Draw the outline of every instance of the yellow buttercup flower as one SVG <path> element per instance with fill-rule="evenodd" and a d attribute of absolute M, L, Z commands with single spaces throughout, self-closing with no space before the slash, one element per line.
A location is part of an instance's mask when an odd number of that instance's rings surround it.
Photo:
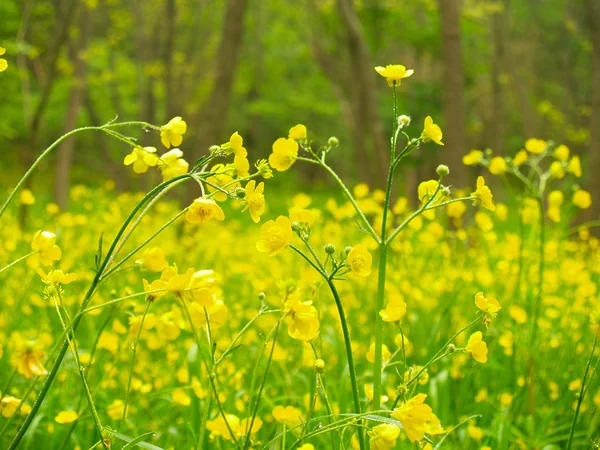
<path fill-rule="evenodd" d="M 76 411 L 70 410 L 68 411 L 62 411 L 55 417 L 55 421 L 60 424 L 69 424 L 75 422 L 79 417 Z"/>
<path fill-rule="evenodd" d="M 273 153 L 269 157 L 269 165 L 273 168 L 280 172 L 288 170 L 295 161 L 298 155 L 298 144 L 294 139 L 278 138 L 272 146 Z"/>
<path fill-rule="evenodd" d="M 26 205 L 31 205 L 35 203 L 35 197 L 30 189 L 23 189 L 20 194 L 20 200 L 21 204 Z"/>
<path fill-rule="evenodd" d="M 386 65 L 385 67 L 379 66 L 375 67 L 376 72 L 385 77 L 388 84 L 391 87 L 400 85 L 402 79 L 410 77 L 414 73 L 414 69 L 406 69 L 406 67 L 402 65 Z"/>
<path fill-rule="evenodd" d="M 563 166 L 564 163 L 560 161 L 553 161 L 550 166 L 550 172 L 553 177 L 557 179 L 561 179 L 565 176 L 566 172 L 564 167 Z"/>
<path fill-rule="evenodd" d="M 3 58 L 0 58 L 0 72 L 2 72 L 6 70 L 8 66 L 7 60 Z M 0 48 L 0 56 L 5 54 L 6 53 L 6 49 L 1 47 Z"/>
<path fill-rule="evenodd" d="M 403 299 L 399 297 L 391 299 L 385 308 L 378 313 L 385 322 L 392 322 L 401 321 L 405 314 L 406 314 L 407 306 Z"/>
<path fill-rule="evenodd" d="M 134 172 L 139 174 L 144 173 L 148 170 L 149 167 L 153 167 L 157 165 L 159 160 L 158 156 L 156 154 L 157 149 L 154 147 L 136 147 L 124 159 L 124 165 L 128 166 L 133 164 L 133 168 Z"/>
<path fill-rule="evenodd" d="M 573 195 L 572 201 L 574 205 L 582 209 L 588 209 L 592 203 L 592 199 L 591 194 L 587 191 L 581 189 L 577 189 Z"/>
<path fill-rule="evenodd" d="M 77 277 L 76 274 L 70 273 L 65 273 L 61 270 L 50 270 L 47 275 L 40 267 L 37 272 L 40 276 L 43 282 L 47 284 L 68 284 L 76 280 Z"/>
<path fill-rule="evenodd" d="M 307 209 L 295 208 L 290 211 L 290 218 L 293 223 L 298 223 L 306 226 L 311 227 L 316 220 L 317 216 L 313 211 Z"/>
<path fill-rule="evenodd" d="M 141 260 L 135 261 L 141 264 L 147 269 L 154 272 L 161 272 L 169 265 L 165 258 L 165 252 L 162 248 L 156 247 L 147 247 L 143 252 Z"/>
<path fill-rule="evenodd" d="M 569 162 L 567 170 L 569 172 L 576 176 L 578 178 L 582 177 L 582 170 L 579 156 L 575 155 L 574 155 Z"/>
<path fill-rule="evenodd" d="M 185 215 L 186 219 L 189 223 L 196 224 L 205 222 L 214 219 L 221 221 L 223 221 L 225 217 L 224 213 L 220 206 L 213 199 L 201 197 L 194 200 L 194 202 L 190 205 L 188 210 Z"/>
<path fill-rule="evenodd" d="M 478 150 L 471 150 L 470 152 L 462 157 L 462 160 L 463 164 L 470 166 L 471 165 L 475 165 L 479 163 L 483 158 L 484 155 L 482 151 Z"/>
<path fill-rule="evenodd" d="M 482 334 L 479 330 L 469 337 L 467 345 L 465 349 L 469 354 L 472 358 L 481 363 L 486 363 L 488 359 L 487 357 L 488 351 L 487 344 L 482 339 Z"/>
<path fill-rule="evenodd" d="M 528 154 L 526 150 L 522 149 L 517 153 L 513 159 L 513 162 L 514 166 L 518 167 L 524 164 L 528 159 L 529 158 Z"/>
<path fill-rule="evenodd" d="M 189 163 L 182 158 L 183 152 L 179 149 L 173 149 L 162 155 L 158 162 L 158 166 L 162 173 L 163 181 L 167 181 L 173 178 L 187 173 L 189 167 Z"/>
<path fill-rule="evenodd" d="M 372 260 L 372 256 L 367 249 L 363 244 L 357 244 L 352 248 L 348 254 L 347 259 L 347 263 L 351 270 L 353 274 L 363 277 L 368 277 L 371 273 Z"/>
<path fill-rule="evenodd" d="M 540 154 L 544 152 L 546 150 L 547 146 L 547 142 L 541 139 L 539 139 L 531 138 L 526 141 L 525 146 L 526 150 L 531 153 L 536 154 Z"/>
<path fill-rule="evenodd" d="M 370 438 L 370 446 L 371 450 L 390 450 L 394 448 L 396 444 L 396 440 L 400 433 L 400 429 L 398 426 L 390 424 L 381 424 L 368 431 L 368 434 Z"/>
<path fill-rule="evenodd" d="M 32 250 L 37 251 L 41 263 L 46 266 L 51 265 L 53 261 L 57 261 L 61 259 L 62 253 L 59 247 L 55 244 L 56 240 L 56 234 L 49 232 L 39 230 L 34 236 L 31 246 Z"/>
<path fill-rule="evenodd" d="M 444 144 L 442 141 L 443 134 L 441 129 L 438 125 L 434 124 L 431 116 L 427 116 L 424 122 L 424 129 L 422 133 L 423 142 L 427 142 L 432 141 L 439 145 L 443 146 Z"/>
<path fill-rule="evenodd" d="M 497 175 L 504 174 L 507 170 L 507 165 L 505 159 L 502 157 L 498 156 L 491 159 L 490 163 L 489 170 L 491 174 Z"/>
<path fill-rule="evenodd" d="M 477 186 L 476 191 L 471 195 L 479 201 L 482 206 L 491 211 L 495 211 L 495 206 L 493 203 L 493 195 L 489 187 L 485 185 L 485 181 L 483 177 L 479 176 L 477 180 Z"/>
<path fill-rule="evenodd" d="M 430 206 L 440 201 L 443 197 L 442 188 L 443 188 L 437 180 L 428 180 L 420 183 L 418 187 L 418 192 L 417 192 L 419 200 L 424 204 L 430 202 Z"/>
<path fill-rule="evenodd" d="M 181 117 L 177 116 L 170 120 L 167 124 L 162 126 L 160 130 L 160 135 L 161 141 L 166 148 L 177 147 L 181 144 L 183 140 L 183 136 L 187 130 L 187 124 Z"/>
<path fill-rule="evenodd" d="M 273 256 L 281 252 L 290 242 L 293 234 L 290 219 L 284 216 L 279 216 L 275 221 L 271 220 L 267 222 L 261 227 L 260 234 L 260 239 L 256 245 L 257 250 L 262 253 L 266 253 L 270 256 Z"/>
<path fill-rule="evenodd" d="M 292 406 L 285 406 L 278 405 L 273 409 L 272 414 L 274 419 L 278 422 L 285 425 L 290 428 L 300 424 L 303 422 L 303 413 L 298 409 Z"/>
<path fill-rule="evenodd" d="M 478 292 L 475 296 L 475 303 L 478 308 L 485 313 L 484 322 L 487 326 L 494 319 L 496 318 L 498 311 L 502 308 L 498 301 L 494 298 L 486 298 L 482 292 Z"/>
<path fill-rule="evenodd" d="M 554 150 L 553 154 L 554 158 L 555 158 L 561 161 L 568 161 L 570 154 L 570 148 L 565 145 L 560 145 Z"/>
<path fill-rule="evenodd" d="M 393 411 L 391 415 L 394 419 L 400 421 L 406 434 L 411 442 L 419 441 L 423 439 L 426 431 L 426 424 L 432 420 L 433 412 L 430 406 L 424 403 L 427 397 L 427 394 L 418 394 Z"/>
<path fill-rule="evenodd" d="M 244 158 L 247 157 L 247 150 L 243 146 L 243 139 L 237 131 L 231 135 L 229 142 L 229 147 L 235 155 L 235 156 Z"/>
<path fill-rule="evenodd" d="M 44 352 L 30 348 L 26 348 L 16 357 L 16 368 L 18 372 L 26 378 L 30 378 L 34 377 L 47 375 L 48 373 L 42 362 L 42 361 L 46 356 Z"/>
<path fill-rule="evenodd" d="M 0 412 L 3 418 L 7 418 L 12 417 L 17 411 L 20 405 L 20 409 L 19 414 L 24 415 L 29 414 L 31 407 L 25 403 L 21 404 L 21 400 L 12 396 L 8 395 L 3 395 L 0 405 Z"/>
<path fill-rule="evenodd" d="M 243 178 L 249 176 L 250 163 L 246 157 L 235 156 L 234 159 L 234 165 L 236 172 L 238 178 Z"/>
<path fill-rule="evenodd" d="M 307 131 L 306 126 L 305 126 L 301 124 L 297 124 L 289 130 L 289 139 L 298 140 L 303 140 L 307 138 Z"/>
<path fill-rule="evenodd" d="M 210 172 L 216 174 L 206 179 L 212 184 L 208 184 L 208 190 L 216 201 L 221 202 L 225 201 L 227 198 L 227 194 L 216 188 L 222 188 L 227 185 L 229 189 L 233 187 L 234 180 L 230 173 L 228 167 L 222 164 L 215 164 L 210 170 Z"/>
<path fill-rule="evenodd" d="M 246 195 L 245 198 L 246 206 L 243 211 L 244 211 L 248 208 L 252 219 L 256 224 L 260 221 L 260 217 L 265 211 L 264 187 L 264 183 L 262 182 L 257 185 L 255 180 L 251 180 L 246 184 L 245 191 Z"/>

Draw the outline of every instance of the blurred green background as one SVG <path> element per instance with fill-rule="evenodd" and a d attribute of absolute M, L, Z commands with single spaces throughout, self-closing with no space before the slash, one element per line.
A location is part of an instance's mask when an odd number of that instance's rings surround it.
<path fill-rule="evenodd" d="M 432 177 L 437 163 L 451 166 L 450 183 L 462 187 L 472 184 L 477 170 L 462 166 L 461 157 L 471 149 L 492 149 L 496 155 L 514 155 L 528 138 L 537 137 L 565 144 L 583 157 L 585 187 L 598 199 L 600 178 L 591 175 L 600 171 L 600 3 L 596 0 L 419 0 L 405 1 L 383 0 L 1 0 L 0 5 L 0 47 L 5 47 L 9 68 L 0 74 L 0 166 L 4 191 L 16 182 L 32 159 L 60 135 L 76 127 L 107 122 L 118 115 L 120 120 L 142 120 L 161 125 L 179 114 L 189 123 L 182 149 L 192 163 L 212 145 L 226 142 L 233 131 L 241 132 L 252 161 L 269 154 L 272 142 L 298 122 L 308 126 L 309 137 L 322 145 L 332 134 L 341 139 L 335 164 L 344 176 L 382 186 L 393 117 L 391 89 L 373 69 L 374 65 L 401 64 L 416 70 L 399 88 L 399 113 L 413 117 L 409 135 L 419 136 L 425 116 L 431 115 L 444 131 L 445 148 L 431 145 L 411 157 L 401 172 L 400 189 L 414 190 L 418 181 Z M 121 163 L 130 150 L 98 133 L 89 132 L 66 141 L 41 168 L 43 175 L 35 176 L 33 191 L 55 199 L 63 208 L 67 205 L 69 186 L 79 183 L 95 185 L 112 178 L 118 190 L 144 189 L 156 181 L 150 174 L 140 178 Z M 316 183 L 311 168 L 300 167 L 281 176 L 285 182 Z M 161 147 L 157 135 L 132 129 L 142 144 Z M 589 213 L 598 218 L 598 200 Z"/>

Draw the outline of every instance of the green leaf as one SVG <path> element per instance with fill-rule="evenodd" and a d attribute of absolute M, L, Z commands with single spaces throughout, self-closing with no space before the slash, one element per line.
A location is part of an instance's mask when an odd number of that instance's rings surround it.
<path fill-rule="evenodd" d="M 146 438 L 153 436 L 157 433 L 152 431 L 143 434 L 134 439 L 125 445 L 121 450 L 125 450 L 129 448 L 133 448 L 134 445 L 141 443 L 141 442 L 146 440 Z"/>
<path fill-rule="evenodd" d="M 122 440 L 129 444 L 125 448 L 129 445 L 129 449 L 133 445 L 149 450 L 164 450 L 163 448 L 144 442 L 140 442 L 139 439 L 142 438 L 142 439 L 149 434 L 154 434 L 154 432 L 147 433 L 136 438 L 120 433 L 110 429 L 105 428 L 105 431 Z M 137 440 L 139 442 L 134 442 Z"/>

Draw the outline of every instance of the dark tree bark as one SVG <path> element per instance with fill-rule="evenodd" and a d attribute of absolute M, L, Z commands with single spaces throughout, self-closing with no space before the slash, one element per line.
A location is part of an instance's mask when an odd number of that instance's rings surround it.
<path fill-rule="evenodd" d="M 79 31 L 80 39 L 72 46 L 72 58 L 75 62 L 75 66 L 67 115 L 65 121 L 63 133 L 67 133 L 77 127 L 77 120 L 82 104 L 83 100 L 87 67 L 87 60 L 82 56 L 86 48 L 89 32 L 89 10 L 85 7 L 81 9 L 79 21 Z M 58 149 L 54 185 L 55 202 L 64 210 L 68 205 L 71 169 L 76 139 L 72 138 L 65 141 Z"/>
<path fill-rule="evenodd" d="M 444 97 L 443 101 L 444 121 L 444 140 L 445 144 L 444 159 L 450 167 L 450 174 L 448 178 L 455 185 L 462 186 L 470 184 L 469 174 L 462 162 L 462 156 L 466 153 L 465 124 L 464 81 L 464 70 L 462 58 L 460 22 L 460 0 L 438 0 L 441 17 L 444 72 L 443 79 Z"/>
<path fill-rule="evenodd" d="M 600 3 L 596 0 L 587 0 L 586 3 L 591 32 L 591 36 L 593 48 L 592 55 L 592 89 L 591 102 L 592 112 L 590 120 L 590 142 L 588 158 L 588 173 L 589 179 L 587 187 L 592 196 L 592 205 L 590 209 L 586 211 L 586 220 L 596 220 L 600 218 L 600 176 L 597 175 L 600 173 Z"/>

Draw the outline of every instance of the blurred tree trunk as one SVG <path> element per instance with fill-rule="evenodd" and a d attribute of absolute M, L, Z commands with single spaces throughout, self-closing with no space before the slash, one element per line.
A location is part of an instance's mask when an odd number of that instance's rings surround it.
<path fill-rule="evenodd" d="M 490 130 L 490 137 L 489 144 L 496 154 L 505 154 L 504 147 L 504 122 L 503 93 L 500 79 L 502 75 L 505 66 L 504 62 L 505 52 L 504 33 L 505 11 L 493 13 L 492 22 L 493 48 L 492 67 L 492 104 L 489 128 Z"/>
<path fill-rule="evenodd" d="M 176 15 L 176 9 L 175 0 L 167 0 L 165 4 L 166 7 L 164 25 L 165 23 L 165 35 L 166 39 L 164 49 L 163 59 L 165 68 L 165 75 L 164 82 L 165 86 L 166 110 L 166 119 L 165 123 L 173 117 L 177 115 L 176 111 L 177 109 L 174 92 L 173 63 L 174 42 Z"/>
<path fill-rule="evenodd" d="M 470 184 L 469 174 L 462 162 L 462 156 L 467 152 L 465 134 L 464 72 L 461 47 L 460 12 L 460 0 L 438 0 L 441 17 L 442 40 L 444 71 L 443 77 L 444 101 L 443 107 L 444 115 L 444 129 L 445 155 L 444 159 L 450 168 L 449 180 L 455 185 L 462 186 Z"/>
<path fill-rule="evenodd" d="M 345 29 L 351 67 L 351 91 L 353 96 L 354 126 L 353 132 L 356 145 L 363 147 L 370 144 L 374 151 L 373 167 L 377 170 L 371 172 L 371 177 L 367 181 L 376 186 L 381 187 L 385 186 L 387 175 L 387 169 L 389 162 L 389 151 L 384 129 L 378 109 L 377 92 L 373 64 L 368 46 L 361 24 L 352 4 L 352 0 L 338 0 L 338 9 Z"/>
<path fill-rule="evenodd" d="M 589 179 L 587 188 L 591 194 L 593 202 L 591 208 L 586 211 L 586 220 L 596 220 L 600 218 L 600 174 L 600 3 L 596 0 L 587 0 L 586 2 L 588 17 L 590 22 L 592 43 L 593 47 L 592 56 L 592 89 L 591 102 L 592 112 L 590 120 L 590 141 L 588 161 L 588 171 Z"/>
<path fill-rule="evenodd" d="M 72 58 L 75 62 L 75 67 L 72 82 L 69 104 L 63 132 L 66 133 L 77 127 L 77 118 L 82 105 L 84 93 L 84 89 L 86 85 L 87 60 L 84 54 L 86 49 L 89 32 L 89 9 L 84 6 L 81 10 L 79 20 L 79 39 L 72 47 Z M 71 170 L 76 139 L 72 138 L 66 140 L 58 149 L 54 185 L 54 192 L 55 200 L 62 210 L 68 206 Z"/>
<path fill-rule="evenodd" d="M 221 143 L 226 140 L 227 114 L 229 109 L 235 73 L 241 48 L 245 14 L 247 9 L 248 0 L 229 0 L 226 7 L 225 17 L 221 33 L 221 40 L 216 55 L 214 67 L 214 83 L 206 104 L 200 113 L 197 123 L 199 127 L 196 139 L 196 153 L 193 154 L 189 162 L 192 166 L 201 153 L 206 153 L 211 145 Z M 197 187 L 190 182 L 188 192 L 188 201 L 197 195 Z"/>
<path fill-rule="evenodd" d="M 36 157 L 38 150 L 38 143 L 43 117 L 47 107 L 57 76 L 57 62 L 63 47 L 68 41 L 69 35 L 69 30 L 75 16 L 78 4 L 78 0 L 66 0 L 62 3 L 67 4 L 62 15 L 59 7 L 58 11 L 56 40 L 50 50 L 47 60 L 47 74 L 43 83 L 39 101 L 36 106 L 33 112 L 29 128 L 30 133 L 29 146 L 25 147 L 22 153 L 22 161 L 24 166 L 28 168 L 32 165 Z M 19 214 L 19 223 L 23 228 L 25 225 L 27 214 L 27 209 L 25 205 L 22 205 Z M 24 188 L 29 188 L 31 185 L 30 177 L 25 184 Z"/>

